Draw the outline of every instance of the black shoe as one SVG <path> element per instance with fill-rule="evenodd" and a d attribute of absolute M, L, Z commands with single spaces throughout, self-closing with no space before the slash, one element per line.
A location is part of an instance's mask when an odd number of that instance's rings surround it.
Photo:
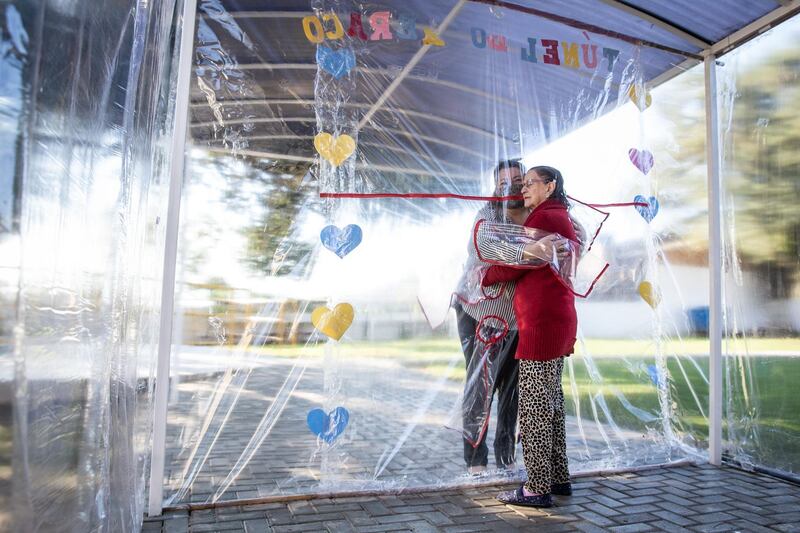
<path fill-rule="evenodd" d="M 555 495 L 564 496 L 572 496 L 572 490 L 571 483 L 567 482 L 568 483 L 559 483 L 551 485 L 551 493 Z"/>
<path fill-rule="evenodd" d="M 522 487 L 515 490 L 503 492 L 497 496 L 497 500 L 505 504 L 541 508 L 548 508 L 553 506 L 553 501 L 551 495 L 547 494 L 531 496 L 525 496 Z"/>

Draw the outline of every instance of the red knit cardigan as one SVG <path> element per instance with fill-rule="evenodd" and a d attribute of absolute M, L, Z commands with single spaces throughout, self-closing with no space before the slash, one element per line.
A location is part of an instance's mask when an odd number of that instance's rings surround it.
<path fill-rule="evenodd" d="M 517 281 L 513 303 L 519 330 L 519 337 L 516 359 L 547 361 L 573 353 L 576 338 L 577 318 L 572 291 L 563 284 L 548 264 L 533 268 L 527 267 L 491 266 L 482 279 L 482 286 L 488 286 L 500 282 Z M 525 222 L 524 226 L 558 234 L 577 243 L 578 239 L 565 207 L 558 200 L 548 199 L 534 209 Z"/>

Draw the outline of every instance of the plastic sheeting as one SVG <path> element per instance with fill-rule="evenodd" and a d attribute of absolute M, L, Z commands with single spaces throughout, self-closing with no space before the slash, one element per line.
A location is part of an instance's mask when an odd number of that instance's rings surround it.
<path fill-rule="evenodd" d="M 475 217 L 499 204 L 501 218 L 509 204 L 486 202 L 497 188 L 493 171 L 498 161 L 520 157 L 527 166 L 546 164 L 562 170 L 568 194 L 610 213 L 591 248 L 610 264 L 589 298 L 579 303 L 579 342 L 565 369 L 568 445 L 572 472 L 662 462 L 694 455 L 705 447 L 708 347 L 702 320 L 691 322 L 692 311 L 708 309 L 704 161 L 684 161 L 684 153 L 703 154 L 703 144 L 685 135 L 685 124 L 702 124 L 702 72 L 693 71 L 652 93 L 645 84 L 657 70 L 637 46 L 537 17 L 467 2 L 410 2 L 363 6 L 346 2 L 313 2 L 309 12 L 231 9 L 216 0 L 199 1 L 190 151 L 182 211 L 172 370 L 175 377 L 168 423 L 166 503 L 206 502 L 276 495 L 470 484 L 505 476 L 522 476 L 520 451 L 511 470 L 497 471 L 491 456 L 486 474 L 468 476 L 461 432 L 450 430 L 453 409 L 460 409 L 468 368 L 483 368 L 466 362 L 451 302 L 471 247 Z M 491 451 L 497 417 L 496 400 L 485 433 Z M 660 51 L 659 66 L 671 60 Z"/>
<path fill-rule="evenodd" d="M 798 188 L 796 150 L 800 127 L 795 110 L 800 94 L 798 71 L 799 53 L 795 44 L 800 31 L 800 23 L 794 19 L 724 57 L 724 66 L 719 66 L 723 141 L 723 232 L 725 335 L 723 342 L 724 366 L 724 448 L 729 458 L 748 467 L 762 467 L 797 476 L 800 472 L 800 408 L 794 388 L 800 373 L 800 311 L 797 286 L 800 269 L 800 252 L 798 248 Z"/>
<path fill-rule="evenodd" d="M 173 111 L 169 99 L 174 2 L 105 1 L 101 2 L 4 2 L 0 7 L 0 205 L 0 494 L 0 529 L 18 531 L 138 531 L 142 523 L 145 471 L 150 446 L 151 406 L 163 242 L 164 197 L 165 137 Z"/>

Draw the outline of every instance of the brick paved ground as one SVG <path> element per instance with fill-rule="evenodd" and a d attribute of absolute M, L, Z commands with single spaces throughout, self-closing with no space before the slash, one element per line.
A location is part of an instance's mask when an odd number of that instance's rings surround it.
<path fill-rule="evenodd" d="M 170 407 L 167 453 L 166 495 L 175 503 L 210 501 L 216 493 L 221 500 L 316 492 L 464 484 L 466 477 L 460 433 L 444 428 L 463 385 L 437 377 L 392 360 L 332 356 L 307 360 L 295 388 L 279 393 L 286 377 L 298 373 L 291 358 L 264 357 L 255 367 L 233 376 L 202 440 L 195 438 L 210 407 L 210 395 L 219 382 L 219 377 L 181 382 L 177 402 Z M 580 427 L 576 417 L 568 417 L 567 429 L 571 471 L 575 472 L 663 462 L 684 457 L 683 451 L 671 449 L 660 436 L 660 422 L 655 421 L 648 436 L 608 423 L 599 404 L 593 416 L 591 407 L 584 405 Z M 338 406 L 348 407 L 351 419 L 345 431 L 331 446 L 317 440 L 305 423 L 309 409 Z M 258 427 L 273 404 L 285 399 L 286 405 L 272 425 Z M 252 446 L 252 454 L 244 453 L 253 434 L 264 439 Z M 494 463 L 493 426 L 489 428 L 490 461 Z M 237 402 L 225 418 L 240 383 L 242 389 Z M 228 478 L 241 458 L 241 472 Z"/>
<path fill-rule="evenodd" d="M 558 497 L 556 506 L 550 509 L 536 510 L 507 506 L 498 503 L 494 498 L 500 487 L 444 491 L 426 494 L 324 499 L 170 513 L 163 517 L 145 521 L 143 531 L 172 533 L 217 531 L 254 533 L 315 531 L 348 532 L 411 531 L 415 532 L 530 531 L 639 532 L 643 531 L 752 532 L 769 531 L 800 532 L 800 487 L 773 478 L 732 469 L 701 465 L 658 469 L 635 473 L 581 478 L 574 480 L 575 494 L 571 497 Z"/>

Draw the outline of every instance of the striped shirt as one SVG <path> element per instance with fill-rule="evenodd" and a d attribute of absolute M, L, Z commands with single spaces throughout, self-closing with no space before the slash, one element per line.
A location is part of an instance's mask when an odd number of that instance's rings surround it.
<path fill-rule="evenodd" d="M 489 265 L 478 258 L 476 245 L 484 259 L 519 265 L 522 261 L 523 245 L 513 245 L 497 239 L 490 231 L 484 231 L 485 223 L 478 228 L 477 234 L 473 235 L 475 227 L 480 220 L 484 220 L 488 223 L 512 223 L 499 213 L 497 209 L 490 203 L 479 211 L 473 224 L 468 247 L 468 255 L 463 274 L 455 294 L 457 300 L 467 314 L 479 322 L 485 317 L 491 315 L 497 316 L 506 321 L 510 330 L 517 330 L 517 323 L 513 308 L 513 299 L 515 288 L 515 282 L 499 283 L 483 290 L 481 284 L 482 271 Z"/>

